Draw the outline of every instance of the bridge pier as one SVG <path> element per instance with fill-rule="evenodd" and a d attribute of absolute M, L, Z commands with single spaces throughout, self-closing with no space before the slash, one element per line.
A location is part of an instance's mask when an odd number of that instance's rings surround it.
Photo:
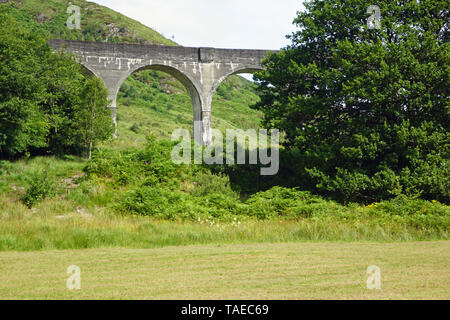
<path fill-rule="evenodd" d="M 201 141 L 196 141 L 202 144 L 207 146 L 211 144 L 212 142 L 212 137 L 211 116 L 211 111 L 202 111 L 202 126 L 201 130 L 202 134 L 202 138 Z"/>
<path fill-rule="evenodd" d="M 270 51 L 264 50 L 249 50 L 181 47 L 152 45 L 122 44 L 111 43 L 58 40 L 51 39 L 48 44 L 55 50 L 65 50 L 73 53 L 78 58 L 80 63 L 84 66 L 94 75 L 99 77 L 103 80 L 108 91 L 108 95 L 111 102 L 110 106 L 116 128 L 115 136 L 117 136 L 117 106 L 116 101 L 119 90 L 123 82 L 134 72 L 145 69 L 151 69 L 165 72 L 173 76 L 185 86 L 190 95 L 193 107 L 194 129 L 194 136 L 196 141 L 204 145 L 209 145 L 212 141 L 211 118 L 211 104 L 214 93 L 222 81 L 227 77 L 233 74 L 244 73 L 251 73 L 262 69 L 261 62 Z"/>
<path fill-rule="evenodd" d="M 112 117 L 115 127 L 114 134 L 114 138 L 118 138 L 117 125 L 117 93 L 113 90 L 107 87 L 108 91 L 108 100 L 110 101 L 110 105 L 108 106 L 111 111 L 112 115 Z"/>

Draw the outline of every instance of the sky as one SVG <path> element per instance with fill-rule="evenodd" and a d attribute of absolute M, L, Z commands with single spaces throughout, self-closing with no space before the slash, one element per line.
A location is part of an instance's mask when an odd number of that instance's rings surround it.
<path fill-rule="evenodd" d="M 302 0 L 90 0 L 108 7 L 138 21 L 162 34 L 167 38 L 175 37 L 174 41 L 183 46 L 252 49 L 279 49 L 289 44 L 285 36 L 291 33 L 297 29 L 292 23 L 297 11 L 303 10 Z"/>

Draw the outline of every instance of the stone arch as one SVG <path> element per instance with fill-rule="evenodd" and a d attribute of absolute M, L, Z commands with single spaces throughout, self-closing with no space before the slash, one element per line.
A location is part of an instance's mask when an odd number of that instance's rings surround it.
<path fill-rule="evenodd" d="M 209 131 L 209 128 L 204 128 L 203 122 L 204 122 L 202 109 L 201 88 L 197 83 L 196 79 L 192 79 L 188 74 L 179 69 L 175 66 L 158 63 L 151 64 L 139 65 L 130 69 L 128 72 L 122 74 L 122 76 L 117 79 L 114 84 L 108 83 L 108 79 L 103 79 L 104 82 L 109 91 L 110 100 L 112 101 L 111 107 L 113 111 L 114 120 L 117 127 L 116 102 L 118 93 L 120 88 L 126 79 L 134 73 L 143 70 L 154 70 L 166 73 L 172 76 L 180 82 L 186 89 L 190 95 L 193 108 L 194 128 L 194 132 L 200 132 L 201 135 L 196 136 L 198 143 L 204 143 L 202 137 L 204 131 Z M 102 74 L 98 76 L 102 79 Z M 208 122 L 204 124 L 208 126 Z"/>

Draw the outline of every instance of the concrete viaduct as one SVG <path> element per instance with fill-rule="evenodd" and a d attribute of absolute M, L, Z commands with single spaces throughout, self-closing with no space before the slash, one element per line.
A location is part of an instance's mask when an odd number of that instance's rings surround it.
<path fill-rule="evenodd" d="M 197 141 L 207 146 L 211 141 L 211 106 L 213 94 L 224 79 L 233 74 L 246 73 L 251 73 L 262 69 L 261 60 L 270 52 L 266 50 L 251 50 L 229 49 L 201 48 L 153 45 L 125 44 L 60 40 L 51 39 L 48 44 L 55 50 L 64 50 L 72 52 L 78 58 L 80 63 L 92 73 L 103 80 L 109 93 L 110 105 L 116 125 L 117 125 L 116 110 L 116 100 L 118 92 L 123 82 L 134 72 L 145 69 L 150 69 L 162 71 L 171 75 L 182 83 L 188 91 L 192 100 L 194 117 L 195 132 L 202 133 L 196 137 Z"/>

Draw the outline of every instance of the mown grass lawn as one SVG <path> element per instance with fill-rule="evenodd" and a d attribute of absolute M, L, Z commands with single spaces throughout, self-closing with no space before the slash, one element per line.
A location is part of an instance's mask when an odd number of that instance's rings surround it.
<path fill-rule="evenodd" d="M 212 245 L 142 249 L 101 249 L 19 252 L 0 252 L 0 299 L 7 299 L 450 299 L 450 241 L 434 241 L 432 242 L 382 243 L 356 242 L 352 243 L 311 242 L 295 243 L 228 245 Z M 70 264 L 81 267 L 81 290 L 70 291 L 66 288 L 67 268 Z M 381 268 L 381 290 L 369 290 L 366 285 L 367 277 L 366 270 L 371 264 Z"/>

